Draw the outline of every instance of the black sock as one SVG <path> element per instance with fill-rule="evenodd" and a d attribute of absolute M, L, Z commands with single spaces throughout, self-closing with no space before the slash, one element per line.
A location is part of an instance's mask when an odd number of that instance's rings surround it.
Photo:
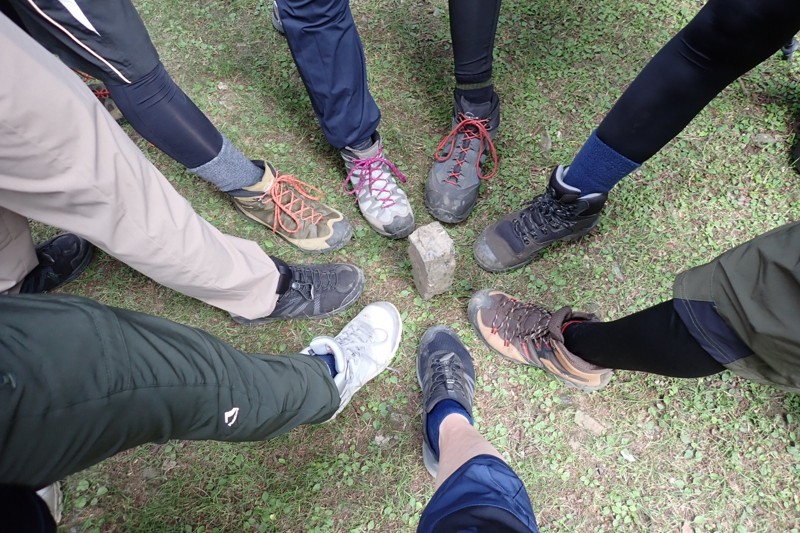
<path fill-rule="evenodd" d="M 565 346 L 572 352 L 588 362 L 607 368 L 638 371 L 674 377 L 693 378 L 716 374 L 724 370 L 723 366 L 709 355 L 692 336 L 675 310 L 673 301 L 670 300 L 612 322 L 578 322 L 568 326 L 564 331 Z"/>
<path fill-rule="evenodd" d="M 455 90 L 455 96 L 457 100 L 463 97 L 469 102 L 475 104 L 479 104 L 491 101 L 494 90 L 493 84 L 489 84 L 483 87 L 473 88 L 460 88 L 458 85 Z"/>

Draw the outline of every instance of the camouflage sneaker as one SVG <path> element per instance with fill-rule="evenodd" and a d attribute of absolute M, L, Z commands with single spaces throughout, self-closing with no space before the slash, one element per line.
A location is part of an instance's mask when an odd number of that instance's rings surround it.
<path fill-rule="evenodd" d="M 429 173 L 425 191 L 425 204 L 432 216 L 441 221 L 448 223 L 460 223 L 469 216 L 477 200 L 481 181 L 490 179 L 496 175 L 498 168 L 498 158 L 493 141 L 500 123 L 500 106 L 498 96 L 493 93 L 491 101 L 478 105 L 472 104 L 462 97 L 454 103 L 455 113 L 452 130 L 441 140 L 434 155 L 435 161 Z M 481 173 L 481 166 L 489 153 L 493 165 L 491 171 L 485 175 Z"/>
<path fill-rule="evenodd" d="M 103 82 L 92 77 L 80 71 L 76 71 L 101 104 L 109 113 L 116 122 L 121 123 L 125 122 L 125 118 L 120 110 L 112 98 L 108 89 Z"/>
<path fill-rule="evenodd" d="M 500 291 L 494 290 L 484 290 L 473 294 L 468 307 L 469 319 L 481 339 L 492 349 L 501 355 L 522 364 L 531 365 L 545 370 L 567 385 L 586 392 L 596 391 L 606 386 L 610 380 L 613 371 L 587 362 L 569 351 L 564 344 L 562 327 L 570 321 L 598 321 L 597 317 L 591 314 L 572 312 L 568 306 L 552 313 L 534 304 L 525 304 Z"/>
<path fill-rule="evenodd" d="M 502 272 L 515 269 L 525 265 L 538 256 L 540 250 L 558 241 L 568 241 L 577 240 L 591 231 L 599 223 L 599 217 L 607 199 L 607 194 L 595 193 L 582 195 L 581 191 L 564 183 L 563 178 L 567 171 L 564 167 L 560 166 L 553 171 L 546 191 L 533 199 L 525 208 L 512 213 L 485 229 L 474 244 L 474 256 L 479 266 L 491 272 Z"/>
<path fill-rule="evenodd" d="M 380 135 L 376 132 L 373 136 L 373 145 L 364 150 L 358 150 L 347 147 L 341 150 L 348 173 L 344 186 L 345 191 L 356 196 L 359 207 L 366 220 L 379 234 L 394 239 L 400 239 L 408 236 L 415 229 L 415 219 L 405 192 L 400 188 L 395 177 L 405 183 L 407 178 L 384 156 Z"/>
<path fill-rule="evenodd" d="M 281 175 L 268 163 L 261 161 L 253 161 L 265 170 L 264 178 L 258 183 L 249 187 L 227 192 L 232 198 L 237 209 L 246 217 L 264 225 L 294 246 L 307 253 L 316 254 L 328 252 L 342 248 L 352 237 L 352 227 L 342 213 L 319 202 L 323 195 L 322 191 L 290 175 Z"/>

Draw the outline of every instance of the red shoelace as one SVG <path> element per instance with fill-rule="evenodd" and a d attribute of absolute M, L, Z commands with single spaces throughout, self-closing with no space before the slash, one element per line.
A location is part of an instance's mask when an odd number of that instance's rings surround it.
<path fill-rule="evenodd" d="M 478 177 L 483 180 L 489 180 L 497 174 L 499 160 L 495 147 L 487 129 L 489 119 L 478 119 L 469 117 L 459 112 L 458 117 L 460 121 L 442 140 L 437 147 L 434 157 L 439 162 L 444 162 L 450 159 L 454 154 L 456 149 L 460 150 L 457 156 L 458 162 L 450 172 L 445 182 L 456 186 L 461 176 L 461 166 L 469 151 L 469 145 L 472 140 L 479 139 L 481 142 L 475 166 Z M 482 156 L 487 146 L 493 162 L 492 171 L 487 175 L 482 174 L 480 168 Z M 464 134 L 464 141 L 461 146 L 456 146 L 456 140 L 459 134 Z M 446 148 L 449 143 L 449 150 L 445 155 L 441 155 Z"/>
<path fill-rule="evenodd" d="M 307 203 L 305 199 L 317 201 L 321 200 L 323 193 L 320 189 L 304 182 L 291 175 L 281 175 L 277 172 L 271 188 L 258 198 L 260 202 L 265 203 L 272 201 L 275 205 L 273 232 L 277 233 L 279 227 L 288 234 L 294 234 L 300 231 L 303 222 L 308 221 L 315 225 L 325 216 L 317 212 Z M 287 227 L 280 214 L 285 214 L 294 224 L 294 228 Z"/>

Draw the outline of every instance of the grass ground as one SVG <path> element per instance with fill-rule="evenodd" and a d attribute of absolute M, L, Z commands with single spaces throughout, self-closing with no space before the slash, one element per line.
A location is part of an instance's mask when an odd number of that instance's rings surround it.
<path fill-rule="evenodd" d="M 320 133 L 284 39 L 270 28 L 267 0 L 136 0 L 166 66 L 182 86 L 240 148 L 329 191 L 327 201 L 347 213 L 357 229 L 353 242 L 325 259 L 354 262 L 364 268 L 368 279 L 362 304 L 386 298 L 399 306 L 405 321 L 404 338 L 394 364 L 399 373 L 385 373 L 363 390 L 333 425 L 301 428 L 270 442 L 242 444 L 170 442 L 139 447 L 66 479 L 66 531 L 413 531 L 433 488 L 420 459 L 420 396 L 413 368 L 418 339 L 427 327 L 442 323 L 454 327 L 474 354 L 478 375 L 476 424 L 525 481 L 543 531 L 800 531 L 799 398 L 725 374 L 698 380 L 679 380 L 619 372 L 606 390 L 589 396 L 560 386 L 539 370 L 516 366 L 491 354 L 476 338 L 466 320 L 466 304 L 472 291 L 493 286 L 552 307 L 592 308 L 610 320 L 669 298 L 674 273 L 708 260 L 731 246 L 799 216 L 798 181 L 788 157 L 798 105 L 798 65 L 773 57 L 725 90 L 679 137 L 614 190 L 598 230 L 578 243 L 554 247 L 525 269 L 502 275 L 486 274 L 472 260 L 471 244 L 483 228 L 542 189 L 552 165 L 568 162 L 639 69 L 702 5 L 693 0 L 547 2 L 540 0 L 505 0 L 496 43 L 494 78 L 503 103 L 500 174 L 484 186 L 480 202 L 468 222 L 447 228 L 457 247 L 457 280 L 451 292 L 425 302 L 414 291 L 405 241 L 391 242 L 370 231 L 347 195 L 341 194 L 342 163 Z M 352 0 L 352 7 L 365 47 L 372 91 L 383 112 L 382 132 L 391 158 L 409 177 L 408 189 L 420 225 L 433 221 L 423 207 L 423 188 L 434 147 L 450 125 L 452 60 L 445 0 Z M 225 313 L 157 285 L 101 253 L 85 275 L 65 289 L 109 304 L 151 313 L 205 329 L 246 351 L 295 352 L 316 334 L 335 334 L 358 310 L 321 322 L 289 322 L 251 329 L 236 326 Z M 262 229 L 237 216 L 229 201 L 142 141 L 141 147 L 203 217 L 224 231 L 253 240 L 291 262 L 311 262 Z M 603 425 L 590 432 L 587 416 Z"/>

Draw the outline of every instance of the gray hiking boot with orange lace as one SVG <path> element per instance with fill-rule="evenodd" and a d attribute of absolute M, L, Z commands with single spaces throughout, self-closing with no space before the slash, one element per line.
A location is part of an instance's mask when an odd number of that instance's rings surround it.
<path fill-rule="evenodd" d="M 346 192 L 355 196 L 360 210 L 367 221 L 379 234 L 394 239 L 400 239 L 408 236 L 415 228 L 415 219 L 405 192 L 400 187 L 397 180 L 405 182 L 407 178 L 384 155 L 381 137 L 376 131 L 372 138 L 372 145 L 364 150 L 358 150 L 348 146 L 340 151 L 348 171 L 344 187 Z"/>
<path fill-rule="evenodd" d="M 588 363 L 567 349 L 564 343 L 562 327 L 569 322 L 580 321 L 598 321 L 597 317 L 592 314 L 574 312 L 568 307 L 564 307 L 553 313 L 537 305 L 523 303 L 498 290 L 483 290 L 473 294 L 468 307 L 469 319 L 481 339 L 492 349 L 501 355 L 514 361 L 544 369 L 563 383 L 586 392 L 596 391 L 606 386 L 612 377 L 612 370 Z"/>
<path fill-rule="evenodd" d="M 497 94 L 493 93 L 490 101 L 476 105 L 461 97 L 455 101 L 452 129 L 441 141 L 434 156 L 435 161 L 429 173 L 425 189 L 425 204 L 432 216 L 441 221 L 448 223 L 460 223 L 468 217 L 477 201 L 481 181 L 490 179 L 497 174 L 498 158 L 493 142 L 500 123 L 500 104 Z M 482 174 L 481 167 L 488 155 L 492 158 L 492 170 L 487 174 Z"/>
<path fill-rule="evenodd" d="M 344 246 L 352 237 L 352 227 L 342 213 L 319 202 L 323 195 L 322 191 L 289 175 L 281 175 L 268 163 L 253 161 L 259 166 L 266 169 L 262 180 L 254 185 L 228 193 L 232 198 L 236 207 L 244 216 L 265 226 L 294 246 L 307 253 L 317 254 L 336 250 Z"/>

